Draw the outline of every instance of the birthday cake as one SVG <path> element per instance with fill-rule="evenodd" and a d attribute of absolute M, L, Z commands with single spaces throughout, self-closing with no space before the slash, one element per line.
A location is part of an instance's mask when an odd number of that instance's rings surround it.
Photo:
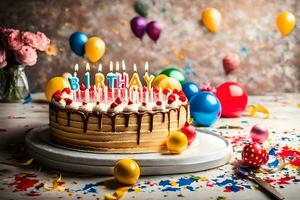
<path fill-rule="evenodd" d="M 110 71 L 105 77 L 102 73 L 102 66 L 99 65 L 98 71 L 95 75 L 95 85 L 90 85 L 90 76 L 89 63 L 86 67 L 85 79 L 85 84 L 80 84 L 77 75 L 78 67 L 76 64 L 74 75 L 68 78 L 70 83 L 70 88 L 65 88 L 56 92 L 53 96 L 49 108 L 49 115 L 51 131 L 51 136 L 53 141 L 61 145 L 74 148 L 90 150 L 102 152 L 137 153 L 146 152 L 160 152 L 166 148 L 165 141 L 171 131 L 180 129 L 189 119 L 189 109 L 187 99 L 183 92 L 175 89 L 153 87 L 152 83 L 154 76 L 148 74 L 148 62 L 145 66 L 145 72 L 143 79 L 146 85 L 142 85 L 134 64 L 134 72 L 130 79 L 126 71 L 126 67 L 124 62 L 122 62 L 123 72 L 119 72 L 119 64 L 117 61 L 114 73 L 112 63 L 110 63 Z M 108 86 L 104 83 L 107 78 Z"/>

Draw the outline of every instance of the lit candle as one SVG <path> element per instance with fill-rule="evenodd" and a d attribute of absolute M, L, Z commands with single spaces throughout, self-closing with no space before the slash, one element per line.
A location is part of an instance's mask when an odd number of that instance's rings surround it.
<path fill-rule="evenodd" d="M 114 87 L 114 82 L 117 77 L 118 76 L 114 73 L 113 72 L 113 63 L 111 60 L 110 65 L 110 71 L 106 76 L 109 82 L 109 86 L 112 90 Z"/>
<path fill-rule="evenodd" d="M 90 66 L 88 62 L 86 65 L 85 81 L 86 88 L 89 89 L 90 87 L 90 71 L 89 73 L 90 69 Z"/>
<path fill-rule="evenodd" d="M 150 102 L 153 102 L 154 101 L 153 92 L 153 87 L 151 87 L 150 92 Z"/>
<path fill-rule="evenodd" d="M 102 73 L 102 64 L 99 64 L 98 69 L 98 71 L 95 75 L 95 84 L 97 88 L 99 87 L 103 87 L 104 85 L 104 80 L 105 78 L 103 74 Z"/>
<path fill-rule="evenodd" d="M 108 87 L 106 86 L 104 86 L 104 99 L 106 105 L 108 102 Z"/>
<path fill-rule="evenodd" d="M 125 88 L 125 102 L 128 102 L 128 90 L 129 89 Z"/>
<path fill-rule="evenodd" d="M 129 99 L 132 100 L 132 88 L 129 88 Z"/>
<path fill-rule="evenodd" d="M 141 87 L 139 88 L 140 98 L 140 102 L 143 102 L 143 88 Z"/>
<path fill-rule="evenodd" d="M 128 74 L 126 72 L 126 67 L 125 62 L 126 61 L 122 60 L 122 65 L 123 75 L 122 77 L 121 73 L 118 73 L 118 75 L 117 84 L 119 88 L 127 88 L 128 86 Z M 120 64 L 118 62 L 117 65 L 119 67 L 118 65 Z"/>
<path fill-rule="evenodd" d="M 100 87 L 98 87 L 98 98 L 97 98 L 100 103 L 101 100 L 102 92 L 102 88 Z"/>
<path fill-rule="evenodd" d="M 68 78 L 69 84 L 70 82 L 70 86 L 72 93 L 72 97 L 75 102 L 76 100 L 77 91 L 79 90 L 79 79 L 77 77 L 78 68 L 78 64 L 76 64 L 74 68 L 74 72 L 73 76 Z"/>
<path fill-rule="evenodd" d="M 153 81 L 155 77 L 152 75 L 149 76 L 148 74 L 149 66 L 148 67 L 148 62 L 146 62 L 145 65 L 145 75 L 143 77 L 147 85 L 147 89 L 150 90 L 151 88 L 152 81 Z"/>
<path fill-rule="evenodd" d="M 129 87 L 134 87 L 138 88 L 142 87 L 142 85 L 139 78 L 137 71 L 137 68 L 135 64 L 134 65 L 134 72 L 132 77 L 129 83 Z"/>
<path fill-rule="evenodd" d="M 86 101 L 89 102 L 89 98 L 90 94 L 89 92 L 90 86 L 90 74 L 89 70 L 90 72 L 90 66 L 88 62 L 86 65 L 85 81 L 86 88 L 85 95 Z"/>
<path fill-rule="evenodd" d="M 149 101 L 149 90 L 146 90 L 145 95 L 145 101 L 147 105 Z"/>

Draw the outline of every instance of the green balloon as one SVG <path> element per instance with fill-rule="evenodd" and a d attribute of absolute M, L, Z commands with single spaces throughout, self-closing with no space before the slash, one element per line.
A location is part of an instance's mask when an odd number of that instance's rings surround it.
<path fill-rule="evenodd" d="M 183 74 L 182 70 L 179 69 L 175 67 L 169 67 L 165 69 L 159 74 L 164 74 L 169 77 L 175 78 L 176 79 L 182 84 L 186 81 L 185 78 L 184 74 Z"/>

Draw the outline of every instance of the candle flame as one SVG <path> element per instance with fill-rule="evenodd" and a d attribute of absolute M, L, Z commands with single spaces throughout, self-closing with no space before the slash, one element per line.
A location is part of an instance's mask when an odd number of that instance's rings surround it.
<path fill-rule="evenodd" d="M 99 64 L 98 68 L 98 72 L 102 72 L 102 64 Z"/>
<path fill-rule="evenodd" d="M 78 68 L 78 64 L 75 64 L 75 72 L 77 72 L 79 67 Z"/>
<path fill-rule="evenodd" d="M 122 60 L 122 67 L 123 71 L 126 71 L 126 67 L 125 62 L 126 61 Z"/>
<path fill-rule="evenodd" d="M 117 60 L 116 65 L 116 70 L 118 73 L 119 69 L 119 62 Z"/>
<path fill-rule="evenodd" d="M 86 71 L 90 71 L 90 67 L 89 63 L 86 63 Z"/>
<path fill-rule="evenodd" d="M 148 72 L 149 66 L 147 61 L 146 60 L 145 67 L 145 72 Z"/>
<path fill-rule="evenodd" d="M 134 66 L 134 72 L 137 72 L 137 67 L 135 63 Z"/>
<path fill-rule="evenodd" d="M 114 62 L 110 61 L 110 67 L 109 68 L 111 73 L 113 70 L 113 63 Z"/>

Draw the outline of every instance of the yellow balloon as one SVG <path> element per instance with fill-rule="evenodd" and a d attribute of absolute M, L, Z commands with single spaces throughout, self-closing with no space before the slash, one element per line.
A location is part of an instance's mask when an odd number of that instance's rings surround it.
<path fill-rule="evenodd" d="M 167 145 L 168 150 L 172 153 L 180 153 L 186 149 L 188 145 L 188 140 L 185 134 L 179 131 L 174 131 L 172 132 L 171 132 L 167 139 L 166 143 Z"/>
<path fill-rule="evenodd" d="M 101 38 L 97 37 L 92 37 L 90 38 L 89 38 L 85 45 L 85 53 L 88 59 L 92 62 L 96 62 L 102 57 L 105 52 L 105 44 L 103 40 Z"/>
<path fill-rule="evenodd" d="M 166 77 L 164 78 L 158 83 L 157 87 L 161 87 L 163 89 L 168 88 L 172 90 L 177 89 L 179 91 L 183 90 L 182 89 L 182 87 L 180 83 L 177 79 L 170 77 Z"/>
<path fill-rule="evenodd" d="M 158 86 L 159 82 L 163 79 L 167 77 L 169 77 L 164 74 L 159 74 L 161 75 L 156 76 L 152 83 L 152 86 Z"/>
<path fill-rule="evenodd" d="M 132 185 L 136 183 L 140 175 L 140 170 L 139 166 L 134 160 L 130 159 L 123 159 L 118 161 L 114 168 L 114 175 L 117 180 L 121 183 L 128 185 Z"/>
<path fill-rule="evenodd" d="M 202 13 L 202 21 L 203 23 L 210 32 L 217 32 L 221 23 L 221 21 L 222 17 L 220 12 L 217 9 L 213 8 L 206 8 Z"/>
<path fill-rule="evenodd" d="M 282 36 L 285 36 L 289 34 L 294 28 L 296 24 L 296 19 L 294 15 L 292 13 L 288 12 L 281 12 L 277 17 L 276 24 L 278 29 Z"/>
<path fill-rule="evenodd" d="M 69 82 L 63 77 L 54 77 L 47 82 L 44 93 L 46 98 L 48 102 L 50 102 L 54 93 L 59 90 L 61 90 L 67 87 L 70 87 Z"/>

